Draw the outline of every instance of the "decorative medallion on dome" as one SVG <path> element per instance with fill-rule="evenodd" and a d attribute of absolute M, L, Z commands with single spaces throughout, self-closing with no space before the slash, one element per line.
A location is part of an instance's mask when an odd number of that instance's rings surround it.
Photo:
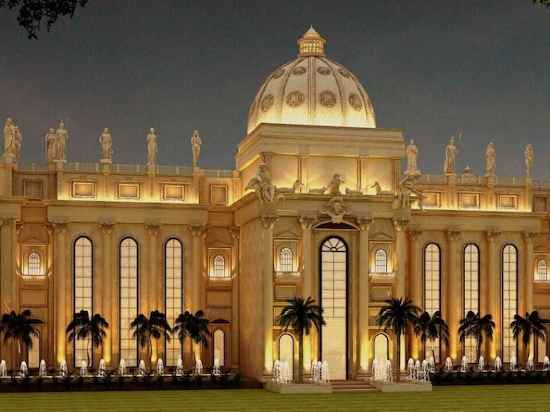
<path fill-rule="evenodd" d="M 350 77 L 350 73 L 345 69 L 343 68 L 339 68 L 338 71 L 343 77 L 348 78 Z"/>
<path fill-rule="evenodd" d="M 353 93 L 351 94 L 350 94 L 348 99 L 349 103 L 354 110 L 360 111 L 362 108 L 363 107 L 361 99 L 357 94 Z"/>
<path fill-rule="evenodd" d="M 263 112 L 267 112 L 273 105 L 274 101 L 274 96 L 270 94 L 269 94 L 264 97 L 263 98 L 260 105 Z"/>
<path fill-rule="evenodd" d="M 317 68 L 317 72 L 322 75 L 328 75 L 332 72 L 331 71 L 328 67 L 324 66 L 321 66 Z"/>
<path fill-rule="evenodd" d="M 320 104 L 326 107 L 330 108 L 335 106 L 336 104 L 336 97 L 334 93 L 330 91 L 324 91 L 320 93 L 319 98 Z"/>
<path fill-rule="evenodd" d="M 292 74 L 297 75 L 304 75 L 302 74 L 306 73 L 306 68 L 302 66 L 297 66 L 292 70 Z"/>
<path fill-rule="evenodd" d="M 286 100 L 287 105 L 291 107 L 297 107 L 301 105 L 305 100 L 305 98 L 304 94 L 298 91 L 293 91 L 287 95 Z"/>
<path fill-rule="evenodd" d="M 273 73 L 271 77 L 275 79 L 280 78 L 284 73 L 285 72 L 284 69 L 280 68 L 279 68 L 274 72 Z"/>

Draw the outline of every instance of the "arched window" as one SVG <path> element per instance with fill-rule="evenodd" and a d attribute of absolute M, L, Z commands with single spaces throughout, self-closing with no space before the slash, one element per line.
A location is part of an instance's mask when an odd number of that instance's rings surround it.
<path fill-rule="evenodd" d="M 514 316 L 518 311 L 518 256 L 516 247 L 512 245 L 507 245 L 503 248 L 502 255 L 502 332 L 503 362 L 510 362 L 512 356 L 517 356 L 517 346 L 512 334 L 510 326 Z"/>
<path fill-rule="evenodd" d="M 77 313 L 84 309 L 91 317 L 93 312 L 93 246 L 91 241 L 86 237 L 79 237 L 74 243 L 74 263 L 73 284 L 74 288 L 73 301 L 73 313 Z M 74 341 L 73 345 L 74 349 L 74 363 L 77 368 L 83 360 L 87 362 L 87 351 L 89 344 L 89 339 L 80 339 Z"/>
<path fill-rule="evenodd" d="M 120 245 L 119 256 L 120 260 L 119 265 L 119 290 L 120 308 L 119 315 L 120 319 L 119 326 L 120 358 L 125 360 L 127 366 L 133 367 L 137 366 L 138 353 L 137 340 L 133 337 L 130 328 L 130 323 L 134 320 L 138 313 L 138 244 L 133 238 L 126 238 L 121 241 Z"/>
<path fill-rule="evenodd" d="M 479 253 L 479 249 L 477 245 L 473 244 L 468 244 L 464 249 L 464 271 L 463 294 L 464 300 L 463 304 L 464 310 L 464 317 L 470 311 L 477 313 L 479 312 L 479 270 L 480 266 Z M 469 362 L 475 362 L 477 355 L 477 346 L 476 339 L 472 337 L 467 337 L 464 343 L 464 352 Z"/>
<path fill-rule="evenodd" d="M 285 333 L 280 336 L 279 341 L 279 361 L 284 363 L 288 369 L 289 377 L 291 381 L 293 378 L 294 354 L 294 341 L 293 337 L 289 334 Z"/>
<path fill-rule="evenodd" d="M 211 277 L 217 278 L 221 278 L 226 277 L 226 272 L 225 257 L 221 255 L 216 255 L 213 259 Z"/>
<path fill-rule="evenodd" d="M 537 262 L 536 272 L 535 276 L 535 280 L 540 281 L 547 281 L 548 279 L 548 273 L 547 264 L 545 260 L 540 258 Z"/>
<path fill-rule="evenodd" d="M 387 335 L 380 333 L 375 336 L 374 341 L 374 355 L 373 359 L 385 361 L 389 358 L 389 341 Z"/>
<path fill-rule="evenodd" d="M 430 243 L 425 247 L 424 254 L 424 310 L 433 315 L 435 311 L 440 311 L 441 270 L 441 258 L 440 247 L 434 243 Z M 436 361 L 439 362 L 440 349 L 439 340 L 429 341 L 426 344 L 426 359 L 433 355 Z"/>
<path fill-rule="evenodd" d="M 165 245 L 165 312 L 168 323 L 173 326 L 177 317 L 184 311 L 184 288 L 183 265 L 183 249 L 182 244 L 178 239 L 172 238 L 167 241 Z M 182 350 L 182 346 L 178 338 L 174 337 L 165 343 L 166 351 L 166 362 L 167 366 L 175 366 L 179 358 L 183 357 Z"/>
<path fill-rule="evenodd" d="M 218 361 L 219 366 L 223 367 L 225 363 L 225 334 L 222 329 L 217 329 L 214 333 L 214 354 L 213 352 L 214 358 L 214 365 Z"/>
<path fill-rule="evenodd" d="M 291 249 L 287 247 L 284 247 L 280 249 L 279 256 L 279 263 L 280 271 L 283 272 L 292 272 L 294 271 L 293 258 L 293 253 Z"/>
<path fill-rule="evenodd" d="M 40 255 L 36 252 L 31 252 L 28 257 L 27 274 L 30 276 L 39 276 L 42 274 L 41 269 L 41 260 Z"/>
<path fill-rule="evenodd" d="M 378 273 L 386 273 L 387 271 L 387 252 L 383 249 L 377 249 L 375 253 L 375 272 Z"/>

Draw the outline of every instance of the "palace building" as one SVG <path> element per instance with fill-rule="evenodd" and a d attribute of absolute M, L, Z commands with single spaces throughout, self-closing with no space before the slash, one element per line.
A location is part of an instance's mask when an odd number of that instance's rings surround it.
<path fill-rule="evenodd" d="M 312 27 L 298 41 L 298 57 L 274 70 L 260 86 L 249 108 L 247 133 L 238 146 L 234 170 L 210 170 L 199 167 L 201 138 L 196 131 L 191 138 L 193 166 L 162 166 L 157 159 L 157 133 L 151 128 L 146 139 L 148 164 L 117 164 L 112 157 L 113 138 L 107 128 L 100 135 L 98 163 L 79 163 L 65 157 L 66 146 L 74 140 L 62 122 L 45 136 L 45 163 L 26 165 L 20 159 L 23 138 L 14 121 L 8 119 L 4 128 L 4 152 L 0 165 L 0 311 L 29 309 L 44 322 L 27 358 L 32 368 L 43 358 L 52 366 L 64 360 L 72 368 L 86 358 L 86 342 L 68 342 L 65 330 L 74 313 L 83 309 L 103 315 L 110 324 L 104 347 L 94 353 L 94 366 L 102 356 L 110 368 L 116 368 L 122 357 L 130 368 L 143 356 L 128 326 L 136 315 L 158 309 L 172 322 L 183 311 L 203 309 L 211 324 L 211 344 L 200 355 L 206 368 L 217 359 L 224 367 L 239 369 L 245 376 L 266 380 L 278 359 L 287 361 L 297 374 L 298 339 L 276 325 L 277 315 L 291 296 L 312 296 L 323 308 L 327 326 L 305 338 L 304 363 L 307 373 L 313 360 L 328 360 L 331 379 L 354 379 L 367 376 L 374 358 L 396 359 L 395 336 L 376 327 L 376 316 L 388 297 L 409 297 L 426 312 L 441 311 L 451 330 L 448 344 L 434 342 L 424 345 L 412 335 L 402 339 L 401 367 L 409 357 L 422 359 L 430 350 L 440 362 L 448 356 L 458 365 L 465 354 L 472 363 L 476 360 L 476 341 L 459 342 L 458 324 L 469 310 L 492 315 L 496 323 L 494 338 L 484 342 L 482 351 L 488 363 L 500 356 L 506 364 L 514 356 L 523 361 L 530 352 L 514 341 L 509 325 L 514 315 L 538 309 L 542 317 L 550 317 L 550 235 L 549 231 L 550 183 L 532 178 L 533 148 L 529 145 L 517 151 L 525 160 L 525 176 L 507 177 L 496 175 L 496 145 L 490 144 L 485 155 L 485 170 L 478 176 L 471 170 L 454 170 L 458 151 L 453 138 L 442 150 L 442 175 L 423 175 L 417 163 L 418 147 L 404 140 L 402 130 L 377 128 L 374 107 L 358 77 L 325 55 L 325 41 Z M 169 368 L 182 356 L 188 368 L 193 364 L 192 348 L 175 340 L 154 344 L 152 359 L 162 357 Z M 2 343 L 0 355 L 13 368 L 17 349 Z M 542 360 L 547 351 L 545 342 L 536 342 L 531 350 Z"/>

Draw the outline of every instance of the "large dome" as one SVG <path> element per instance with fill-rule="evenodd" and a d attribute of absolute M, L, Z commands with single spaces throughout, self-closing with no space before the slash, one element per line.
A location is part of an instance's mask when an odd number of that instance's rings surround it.
<path fill-rule="evenodd" d="M 259 89 L 250 107 L 247 132 L 251 132 L 261 123 L 313 125 L 375 128 L 376 124 L 373 106 L 364 88 L 354 75 L 343 66 L 326 58 L 324 49 L 325 40 L 311 27 L 298 41 L 299 55 L 296 59 L 276 69 L 265 81 Z"/>

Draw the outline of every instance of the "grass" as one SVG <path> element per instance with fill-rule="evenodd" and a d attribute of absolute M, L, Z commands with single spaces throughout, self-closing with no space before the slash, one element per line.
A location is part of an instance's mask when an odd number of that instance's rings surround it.
<path fill-rule="evenodd" d="M 261 390 L 200 390 L 128 392 L 76 392 L 54 393 L 28 393 L 0 394 L 0 411 L 56 411 L 127 411 L 131 412 L 152 411 L 236 411 L 240 412 L 253 411 L 352 411 L 454 411 L 550 411 L 550 385 L 503 385 L 492 386 L 435 387 L 432 393 L 353 393 L 326 395 L 283 395 L 271 393 Z"/>

